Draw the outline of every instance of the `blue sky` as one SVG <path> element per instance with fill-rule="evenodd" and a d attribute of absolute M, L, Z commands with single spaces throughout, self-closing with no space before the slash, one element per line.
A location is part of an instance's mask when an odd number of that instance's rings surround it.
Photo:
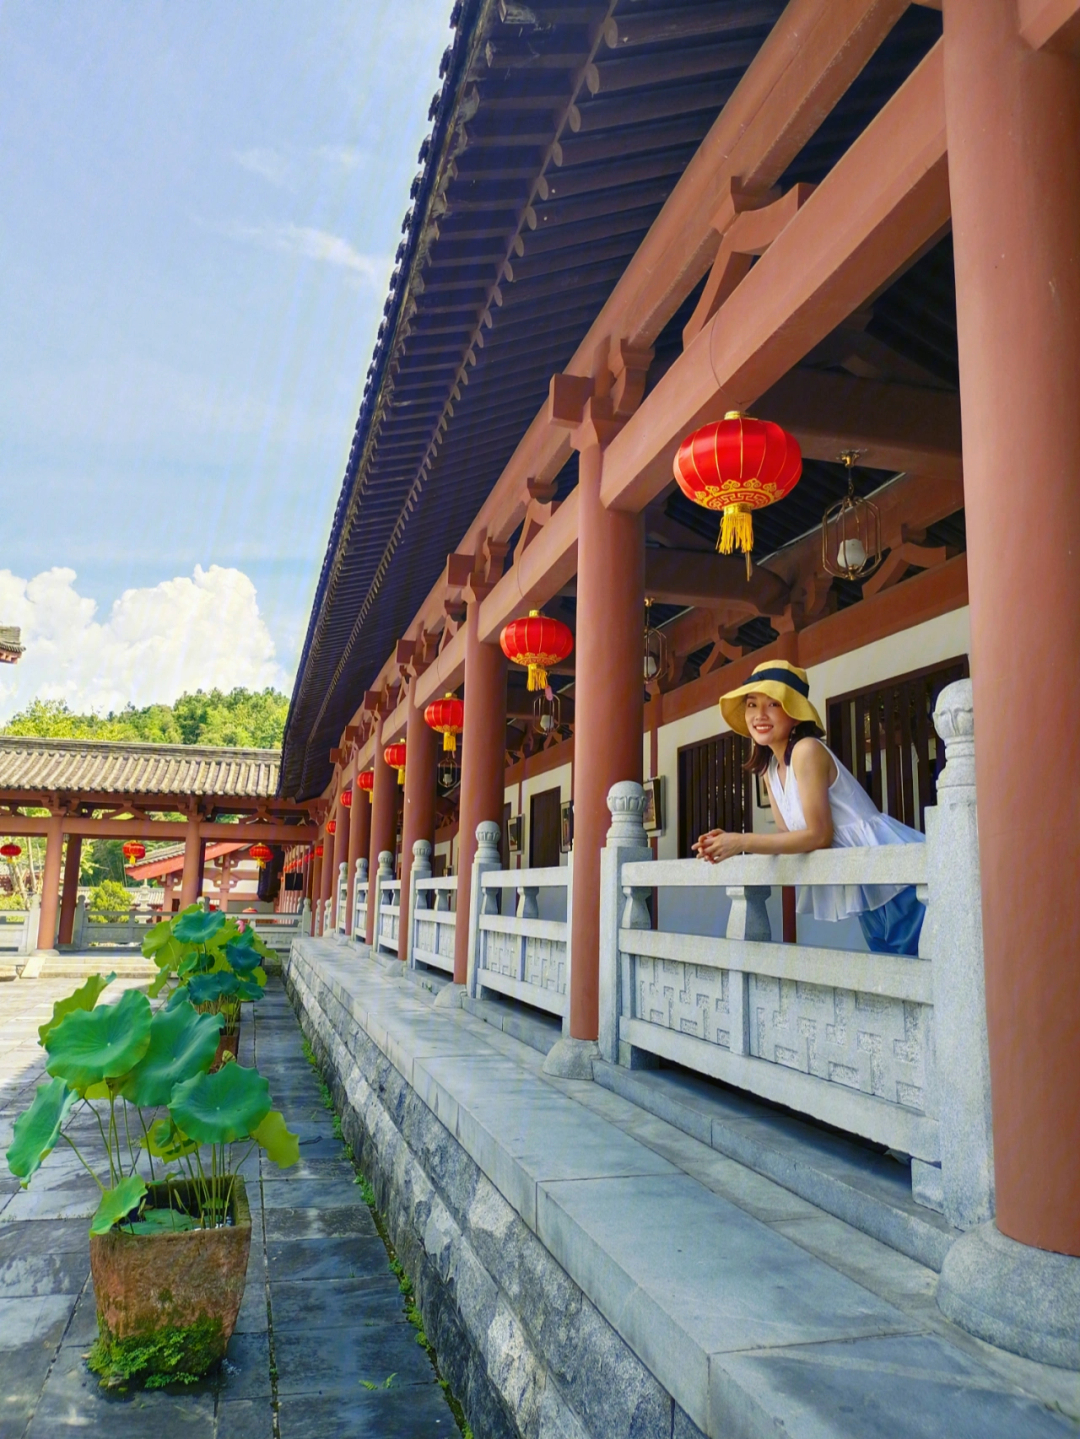
<path fill-rule="evenodd" d="M 451 0 L 322 0 L 318 3 L 0 2 L 0 623 L 23 623 L 31 650 L 0 686 L 0 719 L 37 692 L 106 708 L 127 691 L 139 703 L 237 673 L 240 683 L 291 682 L 362 390 L 444 47 Z"/>

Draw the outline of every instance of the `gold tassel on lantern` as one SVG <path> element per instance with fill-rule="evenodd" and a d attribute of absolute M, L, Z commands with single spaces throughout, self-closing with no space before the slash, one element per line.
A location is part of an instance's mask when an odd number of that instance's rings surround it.
<path fill-rule="evenodd" d="M 540 664 L 530 663 L 528 669 L 527 688 L 529 692 L 533 692 L 546 690 L 548 683 L 548 673 Z"/>
<path fill-rule="evenodd" d="M 723 507 L 722 522 L 717 545 L 718 552 L 722 554 L 732 554 L 736 546 L 745 554 L 747 578 L 749 580 L 751 573 L 751 553 L 754 541 L 753 536 L 752 508 L 743 502 Z"/>
<path fill-rule="evenodd" d="M 443 737 L 443 752 L 456 753 L 456 735 L 450 732 L 444 732 Z"/>

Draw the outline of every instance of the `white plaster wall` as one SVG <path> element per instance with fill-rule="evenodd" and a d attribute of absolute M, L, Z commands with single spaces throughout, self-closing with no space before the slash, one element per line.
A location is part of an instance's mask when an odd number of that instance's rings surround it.
<path fill-rule="evenodd" d="M 511 865 L 516 868 L 524 867 L 528 862 L 530 836 L 529 832 L 531 795 L 558 787 L 560 791 L 560 803 L 572 799 L 572 764 L 566 763 L 543 774 L 527 778 L 520 787 L 520 799 L 518 784 L 508 785 L 504 792 L 504 802 L 510 804 L 512 817 L 520 813 L 524 816 L 522 847 L 522 855 L 511 857 Z M 568 855 L 560 855 L 560 865 L 567 865 Z"/>

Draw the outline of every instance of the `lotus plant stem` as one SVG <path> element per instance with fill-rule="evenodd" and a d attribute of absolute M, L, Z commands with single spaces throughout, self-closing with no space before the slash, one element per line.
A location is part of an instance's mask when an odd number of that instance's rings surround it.
<path fill-rule="evenodd" d="M 97 1121 L 101 1135 L 102 1141 L 109 1161 L 110 1171 L 110 1186 L 115 1183 L 115 1179 L 110 1145 L 100 1113 L 95 1105 L 86 1100 Z"/>
<path fill-rule="evenodd" d="M 72 1139 L 64 1132 L 59 1136 L 67 1142 L 74 1152 L 79 1161 L 91 1176 L 103 1194 L 105 1192 L 105 1188 L 100 1179 L 84 1158 Z"/>
<path fill-rule="evenodd" d="M 143 1132 L 144 1140 L 147 1141 L 144 1146 L 147 1152 L 151 1182 L 155 1182 L 155 1176 L 153 1155 L 150 1149 L 149 1140 L 149 1135 L 144 1115 L 141 1108 L 137 1108 L 140 1122 Z"/>
<path fill-rule="evenodd" d="M 125 1135 L 131 1167 L 130 1173 L 134 1174 L 137 1169 L 137 1157 L 132 1144 L 129 1124 L 128 1113 L 129 1106 L 125 1100 L 123 1112 Z"/>

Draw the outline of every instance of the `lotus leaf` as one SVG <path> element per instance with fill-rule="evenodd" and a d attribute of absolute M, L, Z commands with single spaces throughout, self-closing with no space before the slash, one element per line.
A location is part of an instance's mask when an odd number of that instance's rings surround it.
<path fill-rule="evenodd" d="M 298 1136 L 288 1130 L 281 1111 L 271 1110 L 251 1133 L 251 1137 L 265 1150 L 270 1160 L 280 1167 L 287 1167 L 299 1161 Z"/>
<path fill-rule="evenodd" d="M 91 1235 L 100 1235 L 106 1233 L 136 1207 L 147 1192 L 147 1185 L 141 1176 L 134 1174 L 124 1179 L 112 1189 L 104 1191 L 101 1201 L 91 1221 L 90 1230 Z"/>
<path fill-rule="evenodd" d="M 210 1004 L 222 998 L 235 997 L 238 993 L 242 981 L 227 969 L 209 974 L 194 975 L 188 982 L 185 994 L 192 1004 Z"/>
<path fill-rule="evenodd" d="M 237 940 L 229 942 L 225 948 L 225 958 L 235 973 L 249 975 L 259 966 L 262 954 L 247 937 L 252 933 L 249 929 Z"/>
<path fill-rule="evenodd" d="M 159 1011 L 153 1017 L 150 1028 L 150 1043 L 143 1057 L 126 1076 L 120 1090 L 125 1099 L 139 1106 L 154 1107 L 167 1105 L 175 1085 L 195 1074 L 208 1070 L 217 1050 L 220 1034 L 221 1016 L 197 1013 L 189 1002 Z"/>
<path fill-rule="evenodd" d="M 173 923 L 171 919 L 166 919 L 151 927 L 144 936 L 141 947 L 143 955 L 148 958 L 154 957 L 159 951 L 173 943 Z"/>
<path fill-rule="evenodd" d="M 195 1151 L 198 1147 L 197 1143 L 178 1130 L 172 1120 L 168 1118 L 159 1120 L 152 1125 L 141 1143 L 153 1157 L 161 1158 L 166 1164 L 176 1161 Z"/>
<path fill-rule="evenodd" d="M 55 1078 L 49 1084 L 38 1086 L 33 1104 L 15 1121 L 13 1142 L 7 1152 L 7 1160 L 11 1172 L 23 1181 L 24 1187 L 58 1141 L 63 1123 L 78 1097 L 61 1079 Z"/>
<path fill-rule="evenodd" d="M 225 1065 L 216 1074 L 200 1074 L 178 1086 L 174 1091 L 169 1106 L 170 1115 L 184 1134 L 202 1143 L 221 1144 L 248 1138 L 271 1109 L 268 1082 L 254 1070 L 234 1063 Z"/>
<path fill-rule="evenodd" d="M 189 909 L 174 922 L 173 933 L 176 939 L 183 943 L 205 945 L 214 938 L 226 923 L 225 915 L 220 911 L 204 911 L 200 909 Z"/>
<path fill-rule="evenodd" d="M 103 1005 L 91 1011 L 77 1011 L 70 1014 L 46 1036 L 45 1047 L 50 1056 L 46 1071 L 67 1081 L 71 1087 L 81 1092 L 107 1078 L 117 1078 L 127 1073 L 145 1054 L 150 1041 L 151 1007 L 146 996 L 136 990 L 128 990 L 116 1005 Z"/>
<path fill-rule="evenodd" d="M 141 1219 L 129 1225 L 132 1233 L 146 1235 L 173 1232 L 186 1232 L 198 1227 L 198 1220 L 189 1215 L 176 1210 L 159 1208 L 145 1210 Z"/>
<path fill-rule="evenodd" d="M 40 1045 L 44 1045 L 46 1036 L 67 1014 L 82 1010 L 93 1010 L 99 996 L 115 977 L 114 972 L 106 976 L 97 974 L 88 978 L 85 983 L 65 999 L 55 1002 L 51 1019 L 38 1028 Z"/>

